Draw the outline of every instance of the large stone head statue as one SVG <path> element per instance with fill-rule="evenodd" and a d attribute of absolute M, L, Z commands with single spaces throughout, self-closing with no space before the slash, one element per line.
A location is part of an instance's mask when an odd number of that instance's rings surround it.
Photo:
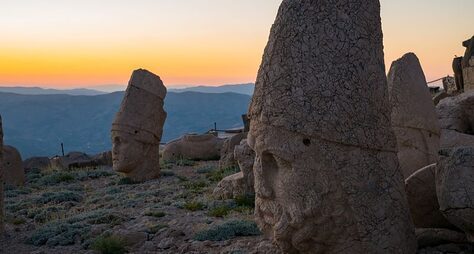
<path fill-rule="evenodd" d="M 133 72 L 119 111 L 112 125 L 112 138 L 113 148 L 112 153 L 114 170 L 123 173 L 134 180 L 141 181 L 156 178 L 160 176 L 159 157 L 159 146 L 162 134 L 164 123 L 167 115 L 163 108 L 165 95 L 167 91 L 160 78 L 156 75 L 146 70 L 139 69 Z"/>
<path fill-rule="evenodd" d="M 256 220 L 263 232 L 274 240 L 284 252 L 321 253 L 414 253 L 416 248 L 413 225 L 410 217 L 397 157 L 396 140 L 391 128 L 390 110 L 384 64 L 379 0 L 283 0 L 266 48 L 257 78 L 255 91 L 249 111 L 250 127 L 248 142 L 256 154 L 254 167 L 256 199 Z"/>

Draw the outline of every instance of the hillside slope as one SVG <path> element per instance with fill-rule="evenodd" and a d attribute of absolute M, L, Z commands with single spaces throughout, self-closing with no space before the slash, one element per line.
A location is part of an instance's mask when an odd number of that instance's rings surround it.
<path fill-rule="evenodd" d="M 111 149 L 110 136 L 110 126 L 123 98 L 123 91 L 109 94 L 93 96 L 47 95 L 23 95 L 8 93 L 0 93 L 0 112 L 2 116 L 5 135 L 5 143 L 17 147 L 24 158 L 32 156 L 52 156 L 60 153 L 60 142 L 64 143 L 66 152 L 73 151 L 82 151 L 88 153 L 95 153 Z M 165 101 L 165 109 L 168 113 L 168 117 L 165 123 L 163 138 L 164 142 L 171 140 L 189 132 L 203 132 L 213 128 L 215 121 L 219 128 L 231 128 L 241 126 L 241 114 L 246 113 L 251 96 L 231 93 L 211 94 L 191 92 L 177 93 L 169 92 Z"/>

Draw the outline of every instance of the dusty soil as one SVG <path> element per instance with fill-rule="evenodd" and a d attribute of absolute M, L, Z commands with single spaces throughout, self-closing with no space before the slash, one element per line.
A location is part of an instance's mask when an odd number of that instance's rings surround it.
<path fill-rule="evenodd" d="M 218 162 L 185 162 L 163 165 L 162 178 L 142 183 L 135 183 L 115 173 L 109 168 L 73 170 L 75 171 L 34 170 L 27 173 L 28 183 L 23 187 L 14 187 L 8 186 L 6 192 L 7 237 L 0 240 L 1 253 L 106 253 L 114 243 L 124 248 L 130 253 L 278 253 L 277 249 L 261 236 L 253 221 L 253 197 L 243 197 L 233 200 L 215 200 L 211 194 L 218 181 L 224 176 L 232 173 L 232 170 L 221 171 L 216 169 Z"/>

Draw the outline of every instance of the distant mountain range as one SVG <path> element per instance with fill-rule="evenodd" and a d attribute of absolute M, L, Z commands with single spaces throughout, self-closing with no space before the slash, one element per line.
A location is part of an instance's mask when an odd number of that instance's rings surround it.
<path fill-rule="evenodd" d="M 110 134 L 111 124 L 122 100 L 124 92 L 112 93 L 92 96 L 59 94 L 41 95 L 29 95 L 9 93 L 0 93 L 0 113 L 3 119 L 4 137 L 5 143 L 17 147 L 24 158 L 35 156 L 52 156 L 60 153 L 60 142 L 64 143 L 66 152 L 75 151 L 80 151 L 92 154 L 111 149 Z M 216 121 L 218 129 L 236 128 L 243 125 L 241 117 L 247 110 L 251 96 L 242 94 L 228 93 L 168 92 L 165 101 L 165 110 L 169 113 L 165 123 L 162 141 L 166 142 L 187 133 L 192 132 L 202 133 L 213 128 Z"/>
<path fill-rule="evenodd" d="M 229 92 L 249 95 L 253 95 L 254 90 L 255 86 L 252 82 L 247 84 L 226 85 L 218 86 L 197 86 L 185 88 L 175 89 L 171 88 L 167 90 L 174 92 L 186 92 L 193 91 L 191 92 L 213 93 L 224 93 Z"/>
<path fill-rule="evenodd" d="M 56 89 L 49 89 L 37 87 L 0 87 L 0 92 L 13 93 L 25 95 L 45 95 L 60 94 L 75 95 L 73 96 L 80 95 L 89 95 L 87 96 L 106 94 L 106 92 L 90 89 L 82 88 L 62 90 Z"/>
<path fill-rule="evenodd" d="M 51 89 L 36 87 L 0 87 L 0 92 L 13 93 L 25 95 L 47 95 L 58 94 L 75 95 L 73 96 L 82 95 L 101 95 L 114 92 L 120 91 L 124 91 L 127 87 L 124 85 L 103 85 L 101 86 L 96 86 L 88 88 L 64 89 Z M 249 83 L 247 84 L 237 84 L 217 86 L 199 86 L 180 88 L 168 88 L 168 92 L 175 92 L 179 93 L 186 92 L 217 93 L 228 93 L 228 92 L 241 94 L 252 95 L 254 90 L 254 83 Z"/>

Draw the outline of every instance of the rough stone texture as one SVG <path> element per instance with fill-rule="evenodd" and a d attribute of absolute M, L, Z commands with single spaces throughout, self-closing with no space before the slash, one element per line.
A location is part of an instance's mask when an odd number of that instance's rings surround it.
<path fill-rule="evenodd" d="M 430 246 L 437 246 L 445 244 L 454 243 L 467 243 L 467 239 L 465 234 L 463 232 L 455 231 L 447 229 L 431 228 L 416 228 L 416 235 L 418 244 L 418 248 L 424 248 Z"/>
<path fill-rule="evenodd" d="M 459 92 L 458 86 L 456 82 L 456 78 L 454 77 L 447 76 L 447 77 L 442 78 L 442 80 L 444 92 L 448 94 L 457 93 Z M 460 73 L 462 73 L 462 68 L 460 68 Z M 454 66 L 454 63 L 453 64 Z M 462 83 L 462 80 L 461 81 Z"/>
<path fill-rule="evenodd" d="M 111 135 L 113 145 L 112 154 L 114 170 L 123 174 L 135 181 L 144 181 L 160 177 L 159 148 L 164 123 L 167 115 L 163 108 L 165 98 L 167 91 L 160 77 L 146 70 L 140 69 L 134 71 L 129 82 L 123 101 L 112 125 Z"/>
<path fill-rule="evenodd" d="M 56 156 L 52 158 L 51 157 L 50 163 L 52 168 L 56 169 L 60 169 L 64 170 L 69 169 L 73 166 L 78 164 L 81 163 L 89 162 L 92 158 L 90 156 L 84 153 L 80 152 L 71 152 L 63 156 Z"/>
<path fill-rule="evenodd" d="M 437 162 L 440 139 L 440 129 L 434 104 L 420 63 L 416 55 L 412 53 L 408 53 L 401 58 L 393 62 L 388 75 L 388 84 L 391 106 L 392 104 L 392 125 L 397 139 L 398 149 L 398 156 L 402 172 L 405 178 L 409 177 L 412 173 L 421 168 Z"/>
<path fill-rule="evenodd" d="M 433 97 L 433 102 L 435 106 L 437 106 L 441 100 L 445 99 L 446 98 L 450 97 L 450 95 L 444 91 L 439 93 Z"/>
<path fill-rule="evenodd" d="M 242 140 L 242 139 L 246 138 L 247 134 L 248 133 L 240 133 L 226 139 L 223 143 L 222 149 L 221 151 L 219 164 L 219 168 L 222 169 L 234 166 L 238 165 L 234 157 L 234 152 L 235 146 L 239 145 Z"/>
<path fill-rule="evenodd" d="M 92 157 L 92 161 L 96 163 L 97 165 L 102 166 L 113 166 L 112 157 L 112 153 L 111 151 L 107 151 L 107 152 L 100 153 L 95 155 Z"/>
<path fill-rule="evenodd" d="M 3 235 L 4 231 L 4 193 L 3 195 L 4 187 L 4 177 L 3 156 L 3 149 L 0 149 L 0 237 Z M 0 148 L 4 147 L 3 146 L 3 134 L 2 119 L 0 115 Z"/>
<path fill-rule="evenodd" d="M 240 145 L 236 146 L 234 150 L 234 156 L 238 163 L 241 172 L 224 178 L 217 186 L 214 190 L 213 196 L 220 199 L 228 199 L 235 198 L 239 196 L 250 195 L 254 195 L 254 179 L 253 168 L 255 156 L 254 151 L 250 147 L 245 139 L 241 141 Z"/>
<path fill-rule="evenodd" d="M 411 213 L 414 223 L 417 228 L 451 228 L 454 226 L 446 220 L 439 210 L 438 199 L 436 193 L 436 187 L 435 178 L 436 164 L 432 164 L 417 171 L 405 180 L 406 191 Z"/>
<path fill-rule="evenodd" d="M 474 37 L 470 38 L 472 39 L 463 42 L 463 46 L 466 47 L 466 51 L 464 56 L 462 60 L 462 68 L 463 68 L 462 72 L 464 84 L 464 89 L 465 91 L 474 89 Z"/>
<path fill-rule="evenodd" d="M 444 150 L 441 152 L 442 156 L 436 171 L 436 188 L 440 209 L 444 216 L 454 225 L 466 232 L 469 241 L 474 242 L 474 154 L 474 147 L 462 147 L 450 151 Z"/>
<path fill-rule="evenodd" d="M 441 127 L 441 143 L 440 145 L 441 149 L 458 147 L 461 146 L 474 146 L 474 91 L 468 91 L 462 94 L 442 100 L 437 106 L 438 119 Z"/>
<path fill-rule="evenodd" d="M 27 170 L 38 169 L 46 169 L 51 167 L 50 159 L 47 157 L 31 157 L 33 158 L 29 158 L 24 161 L 23 162 L 23 167 L 27 172 Z"/>
<path fill-rule="evenodd" d="M 25 171 L 23 167 L 22 160 L 21 156 L 17 149 L 11 146 L 5 145 L 3 147 L 3 171 L 4 169 L 3 179 L 6 184 L 17 186 L 23 186 L 26 179 L 25 175 Z"/>
<path fill-rule="evenodd" d="M 262 231 L 276 242 L 284 252 L 323 253 L 415 253 L 416 241 L 397 156 L 396 140 L 390 124 L 391 112 L 385 74 L 379 0 L 343 0 L 284 0 L 272 29 L 257 78 L 255 91 L 249 111 L 250 127 L 248 143 L 256 153 L 254 169 L 255 179 L 256 205 L 255 213 L 257 222 Z"/>
<path fill-rule="evenodd" d="M 220 158 L 221 151 L 223 146 L 224 140 L 219 138 L 212 134 L 204 134 L 200 135 L 192 134 L 187 134 L 176 140 L 169 142 L 164 148 L 162 157 L 164 161 L 175 161 L 179 159 L 200 160 L 216 160 Z"/>

